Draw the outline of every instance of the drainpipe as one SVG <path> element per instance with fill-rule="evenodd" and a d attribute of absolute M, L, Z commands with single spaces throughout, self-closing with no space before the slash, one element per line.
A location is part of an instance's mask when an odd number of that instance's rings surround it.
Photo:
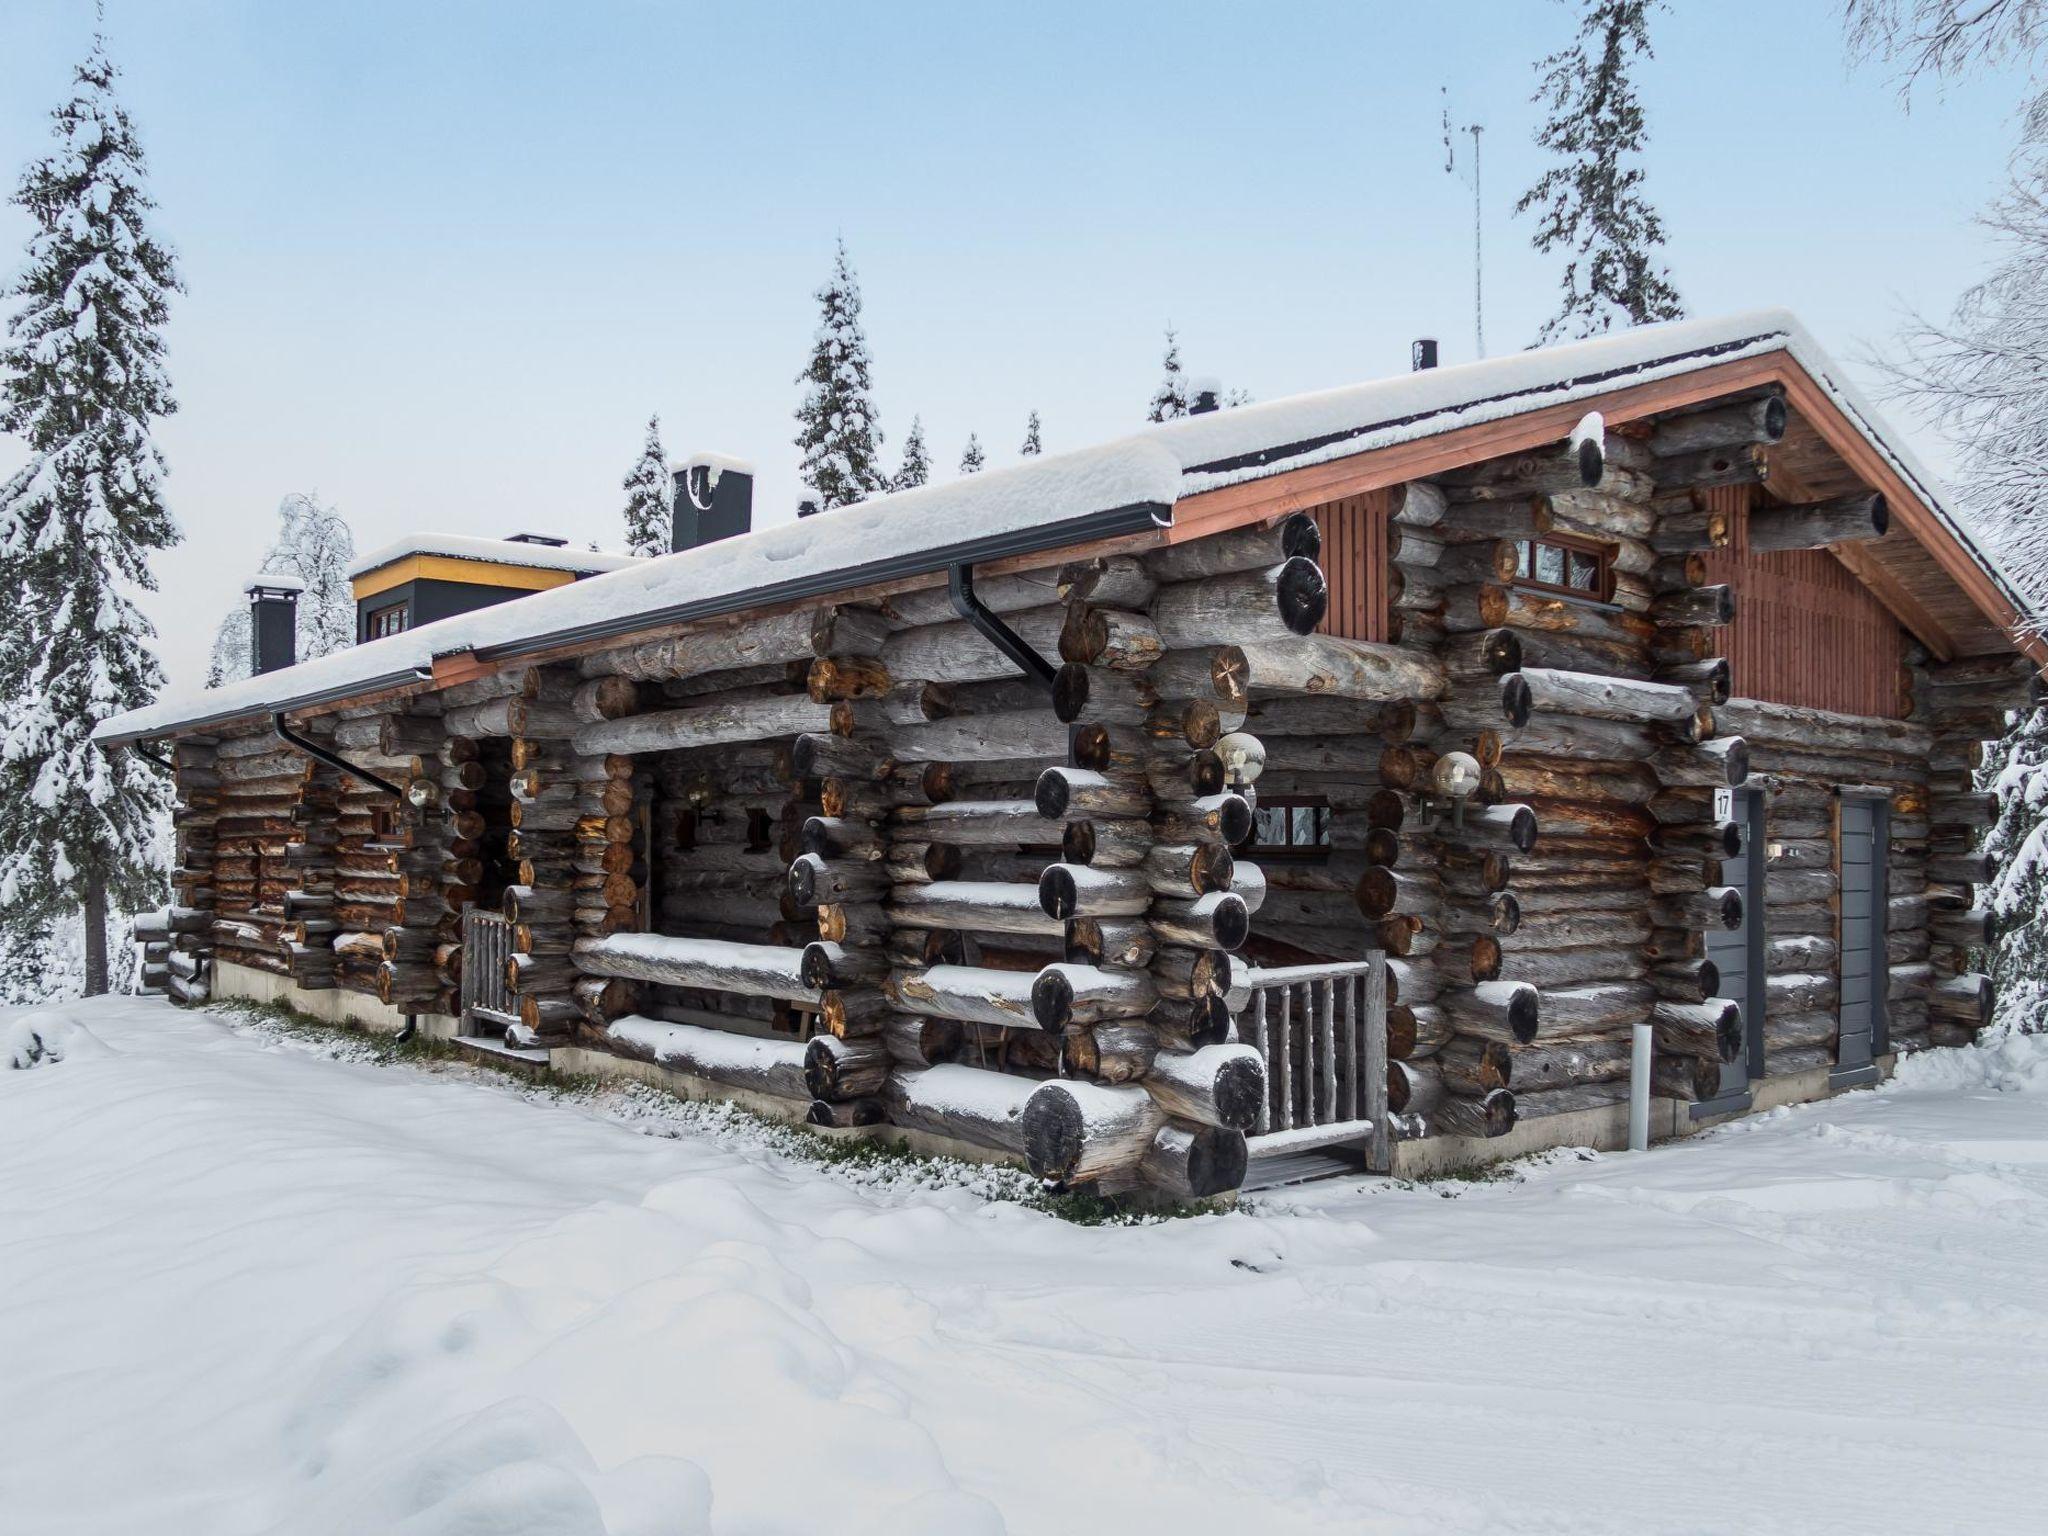
<path fill-rule="evenodd" d="M 972 564 L 956 563 L 949 567 L 948 593 L 955 612 L 1030 677 L 1050 693 L 1056 677 L 1055 668 L 978 599 L 974 590 Z"/>
<path fill-rule="evenodd" d="M 342 758 L 292 729 L 281 710 L 271 715 L 272 730 L 281 740 L 319 762 L 349 775 L 370 786 L 403 800 L 404 792 L 400 787 Z"/>
<path fill-rule="evenodd" d="M 1649 1143 L 1649 1110 L 1653 1057 L 1653 1025 L 1647 1022 L 1638 1022 L 1633 1025 L 1629 1105 L 1629 1150 L 1638 1152 L 1647 1150 Z"/>

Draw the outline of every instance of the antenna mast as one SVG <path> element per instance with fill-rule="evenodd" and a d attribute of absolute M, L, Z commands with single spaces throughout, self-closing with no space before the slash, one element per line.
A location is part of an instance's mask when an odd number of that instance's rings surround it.
<path fill-rule="evenodd" d="M 1483 271 L 1481 139 L 1485 127 L 1476 123 L 1463 126 L 1455 131 L 1471 135 L 1471 173 L 1469 179 L 1473 192 L 1474 279 L 1475 336 L 1477 356 L 1486 357 L 1483 316 Z M 1444 102 L 1442 120 L 1447 173 L 1457 173 L 1452 129 L 1448 107 L 1448 92 L 1446 86 L 1442 91 Z"/>

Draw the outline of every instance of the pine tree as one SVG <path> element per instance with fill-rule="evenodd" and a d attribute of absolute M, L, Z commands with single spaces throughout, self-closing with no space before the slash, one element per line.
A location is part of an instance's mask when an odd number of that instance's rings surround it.
<path fill-rule="evenodd" d="M 336 652 L 355 643 L 356 607 L 348 569 L 356 554 L 352 532 L 335 507 L 322 505 L 315 494 L 289 493 L 278 507 L 279 532 L 254 574 L 290 575 L 305 583 L 297 604 L 294 656 L 302 661 Z M 216 631 L 205 685 L 210 688 L 248 677 L 252 671 L 251 620 L 245 600 L 231 608 Z"/>
<path fill-rule="evenodd" d="M 1516 212 L 1541 211 L 1533 245 L 1542 253 L 1561 247 L 1568 251 L 1560 309 L 1539 331 L 1538 345 L 1601 334 L 1613 328 L 1683 317 L 1682 303 L 1658 257 L 1666 235 L 1660 216 L 1643 195 L 1644 173 L 1639 163 L 1647 138 L 1644 114 L 1628 72 L 1634 55 L 1651 56 L 1646 17 L 1657 0 L 1589 0 L 1574 44 L 1541 60 L 1542 83 L 1533 98 L 1551 112 L 1535 141 L 1559 160 L 1516 203 Z"/>
<path fill-rule="evenodd" d="M 1024 456 L 1035 456 L 1042 453 L 1041 422 L 1039 413 L 1034 409 L 1028 416 L 1026 436 L 1019 452 Z"/>
<path fill-rule="evenodd" d="M 654 556 L 669 553 L 673 536 L 674 482 L 660 436 L 658 415 L 650 416 L 642 452 L 622 484 L 628 495 L 624 513 L 627 552 L 640 556 Z"/>
<path fill-rule="evenodd" d="M 147 555 L 176 543 L 180 533 L 162 498 L 163 460 L 150 435 L 150 422 L 176 409 L 164 368 L 161 330 L 180 285 L 172 252 L 148 233 L 144 156 L 132 124 L 112 93 L 116 72 L 98 37 L 74 76 L 74 96 L 52 114 L 57 148 L 27 168 L 12 199 L 33 221 L 26 267 L 6 293 L 16 301 L 0 359 L 0 427 L 25 441 L 29 461 L 0 488 L 0 587 L 13 605 L 0 635 L 0 908 L 18 932 L 73 904 L 84 908 L 87 993 L 107 987 L 106 931 L 109 899 L 130 911 L 161 898 L 162 876 L 154 861 L 154 824 L 168 808 L 161 770 L 133 751 L 102 755 L 88 739 L 97 720 L 150 701 L 163 681 L 150 626 L 123 589 L 154 587 Z"/>
<path fill-rule="evenodd" d="M 801 475 L 819 511 L 854 503 L 888 488 L 878 453 L 883 440 L 871 395 L 871 363 L 860 319 L 863 300 L 842 240 L 838 245 L 832 277 L 814 293 L 822 312 L 808 365 L 797 379 L 807 387 L 796 414 L 800 429 L 795 441 L 802 454 Z"/>
<path fill-rule="evenodd" d="M 976 434 L 971 433 L 960 462 L 959 471 L 962 475 L 970 475 L 980 472 L 985 466 L 985 454 L 979 442 Z"/>
<path fill-rule="evenodd" d="M 901 464 L 891 484 L 891 489 L 898 490 L 912 489 L 927 484 L 930 478 L 932 463 L 920 416 L 915 416 L 904 442 Z"/>
<path fill-rule="evenodd" d="M 2040 1029 L 2048 1018 L 2048 707 L 2020 713 L 2013 728 L 1994 748 L 1980 774 L 1980 786 L 1998 792 L 2001 812 L 1984 846 L 1994 856 L 1996 873 L 1985 895 L 2000 935 L 1982 963 L 1995 984 L 1997 1022 L 2019 1028 Z"/>
<path fill-rule="evenodd" d="M 1162 378 L 1150 403 L 1147 420 L 1155 423 L 1188 415 L 1189 400 L 1175 331 L 1170 325 L 1166 331 L 1166 349 L 1164 357 Z"/>

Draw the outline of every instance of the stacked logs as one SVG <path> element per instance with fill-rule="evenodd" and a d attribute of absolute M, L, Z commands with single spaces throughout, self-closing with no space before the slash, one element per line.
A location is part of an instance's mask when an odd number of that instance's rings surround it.
<path fill-rule="evenodd" d="M 211 935 L 217 960 L 278 975 L 290 975 L 290 967 L 279 951 L 287 893 L 295 883 L 289 851 L 298 831 L 294 818 L 316 769 L 312 761 L 268 731 L 223 738 L 213 751 L 214 845 L 210 882 L 214 895 Z"/>
<path fill-rule="evenodd" d="M 1918 672 L 1913 718 L 1931 730 L 1925 815 L 1925 922 L 1927 941 L 1926 1041 L 1935 1044 L 1966 1044 L 1990 1017 L 1990 988 L 1986 978 L 1972 969 L 1975 951 L 1994 941 L 1993 917 L 1977 900 L 1976 887 L 1990 877 L 1981 843 L 1997 815 L 1997 796 L 1979 787 L 1974 770 L 1981 764 L 1983 743 L 2005 733 L 2008 712 L 2039 707 L 2043 684 L 2032 663 L 2021 658 L 1991 657 L 1927 664 Z M 1910 1048 L 1917 1043 L 1894 1007 L 1891 1033 L 1893 1048 Z"/>
<path fill-rule="evenodd" d="M 292 881 L 284 897 L 284 920 L 279 933 L 278 952 L 288 967 L 294 986 L 311 990 L 330 990 L 336 985 L 335 935 L 339 930 L 334 916 L 337 844 L 336 814 L 342 779 L 330 766 L 315 764 L 293 815 L 297 831 L 286 853 L 292 868 Z"/>
<path fill-rule="evenodd" d="M 571 1042 L 581 1014 L 572 992 L 578 971 L 570 955 L 578 936 L 608 931 L 614 908 L 626 914 L 615 925 L 631 927 L 633 904 L 629 872 L 623 901 L 614 902 L 601 874 L 594 879 L 577 866 L 590 861 L 584 849 L 633 843 L 634 823 L 631 814 L 610 815 L 585 792 L 579 751 L 570 740 L 586 722 L 577 715 L 573 699 L 582 683 L 571 668 L 532 668 L 519 696 L 451 716 L 450 729 L 469 735 L 509 736 L 510 793 L 508 851 L 515 861 L 515 880 L 501 895 L 501 913 L 512 927 L 505 979 L 520 1021 L 506 1036 L 515 1045 L 537 1049 Z"/>
<path fill-rule="evenodd" d="M 205 1002 L 211 994 L 212 919 L 216 898 L 213 875 L 220 798 L 216 739 L 204 736 L 182 738 L 172 745 L 175 842 L 175 863 L 170 873 L 171 903 L 162 911 L 162 936 L 138 934 L 146 943 L 164 946 L 162 990 L 185 1003 Z M 151 962 L 146 948 L 145 967 Z"/>
<path fill-rule="evenodd" d="M 1588 440 L 1574 447 L 1494 461 L 1448 477 L 1441 568 L 1446 585 L 1446 663 L 1454 691 L 1444 710 L 1447 726 L 1467 737 L 1483 771 L 1483 810 L 1439 819 L 1446 923 L 1460 938 L 1438 967 L 1453 1037 L 1438 1057 L 1444 1095 L 1431 1127 L 1464 1135 L 1499 1125 L 1501 1098 L 1511 1094 L 1508 1122 L 1612 1101 L 1627 1057 L 1617 1046 L 1650 1004 L 1639 947 L 1648 937 L 1641 853 L 1654 781 L 1643 761 L 1656 747 L 1652 716 L 1669 708 L 1628 691 L 1625 679 L 1645 674 L 1651 629 L 1638 579 L 1647 564 L 1647 477 Z M 1593 542 L 1609 549 L 1612 589 L 1587 601 L 1515 587 L 1516 577 L 1549 574 L 1533 568 L 1530 541 L 1562 538 Z"/>

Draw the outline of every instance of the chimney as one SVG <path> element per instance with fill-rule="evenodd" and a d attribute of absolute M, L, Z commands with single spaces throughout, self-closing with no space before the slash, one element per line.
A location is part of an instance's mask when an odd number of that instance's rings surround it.
<path fill-rule="evenodd" d="M 671 551 L 697 547 L 750 531 L 754 469 L 753 464 L 716 454 L 701 453 L 688 458 L 677 471 L 677 490 L 673 513 Z"/>
<path fill-rule="evenodd" d="M 1221 385 L 1217 379 L 1205 376 L 1190 380 L 1190 396 L 1189 415 L 1204 414 L 1216 411 L 1219 407 Z"/>
<path fill-rule="evenodd" d="M 1420 371 L 1437 368 L 1438 364 L 1438 341 L 1434 338 L 1415 339 L 1411 344 L 1411 371 Z"/>
<path fill-rule="evenodd" d="M 296 603 L 304 584 L 295 577 L 267 574 L 254 579 L 245 589 L 250 601 L 252 674 L 258 675 L 292 666 L 295 662 Z"/>

